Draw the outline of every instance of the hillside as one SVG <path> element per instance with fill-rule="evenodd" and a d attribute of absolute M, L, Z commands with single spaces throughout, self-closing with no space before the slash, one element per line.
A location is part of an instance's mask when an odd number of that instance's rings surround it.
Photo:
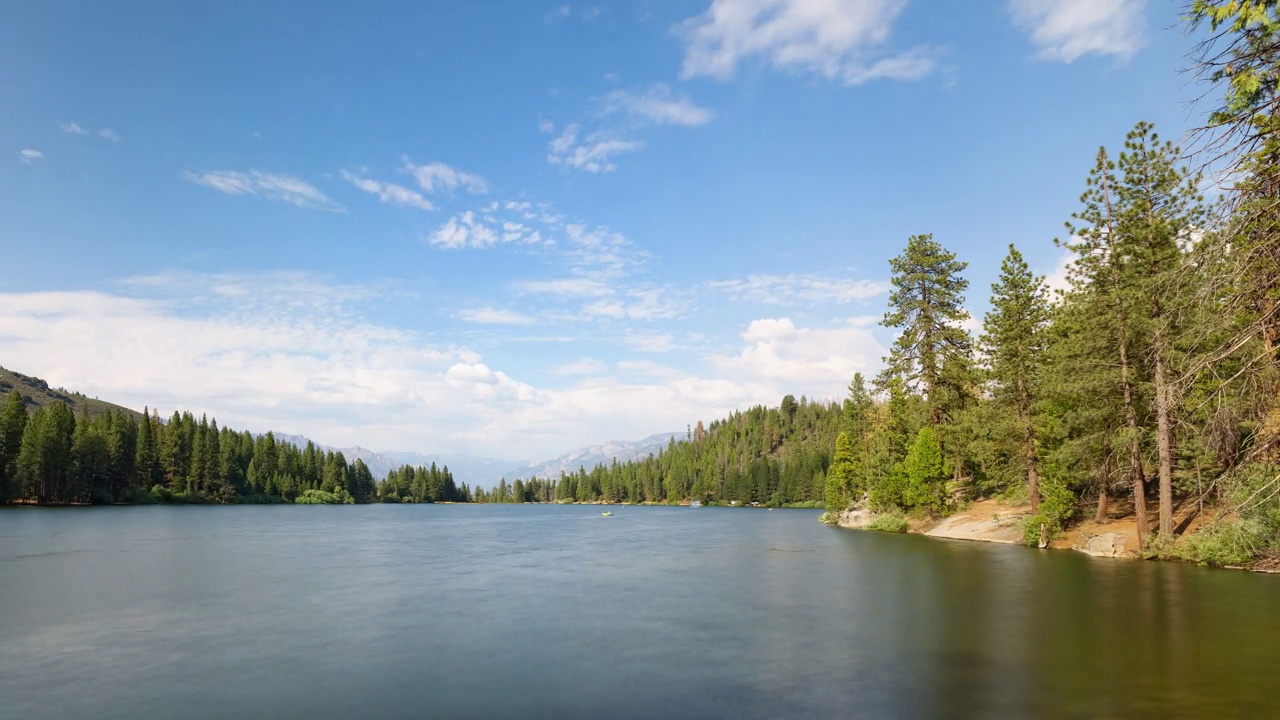
<path fill-rule="evenodd" d="M 122 411 L 137 417 L 141 417 L 141 412 L 61 388 L 51 388 L 47 382 L 39 378 L 26 375 L 0 367 L 0 402 L 7 398 L 10 392 L 16 389 L 23 395 L 29 410 L 60 401 L 67 404 L 78 416 L 82 411 L 92 417 L 96 417 L 110 410 Z"/>
<path fill-rule="evenodd" d="M 779 505 L 818 503 L 823 499 L 825 482 L 841 420 L 841 405 L 787 397 L 778 408 L 757 406 L 716 421 L 703 430 L 701 422 L 690 440 L 668 434 L 652 436 L 648 441 L 665 440 L 652 456 L 648 452 L 626 461 L 602 460 L 592 467 L 582 463 L 583 471 L 564 469 L 564 475 L 549 472 L 522 486 L 531 497 L 561 500 L 620 502 L 681 502 L 691 500 Z"/>

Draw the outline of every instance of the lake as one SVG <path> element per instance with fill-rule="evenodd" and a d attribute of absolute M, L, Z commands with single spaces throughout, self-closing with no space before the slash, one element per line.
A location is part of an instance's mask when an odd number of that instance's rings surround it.
<path fill-rule="evenodd" d="M 1280 578 L 1170 564 L 1099 560 L 1077 554 L 836 529 L 820 525 L 817 511 L 708 508 L 620 507 L 612 518 L 589 506 L 158 506 L 0 510 L 0 718 L 505 718 L 1060 717 L 1065 718 L 1278 717 L 1280 706 L 1274 683 L 1280 665 Z"/>

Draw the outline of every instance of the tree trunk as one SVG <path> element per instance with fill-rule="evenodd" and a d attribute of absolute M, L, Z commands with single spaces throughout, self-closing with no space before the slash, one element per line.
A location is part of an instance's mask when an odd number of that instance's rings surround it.
<path fill-rule="evenodd" d="M 1034 439 L 1029 437 L 1027 444 L 1027 461 L 1028 483 L 1031 510 L 1033 514 L 1038 514 L 1040 505 L 1040 501 L 1039 482 Z"/>
<path fill-rule="evenodd" d="M 1136 413 L 1134 405 L 1132 382 L 1130 378 L 1131 369 L 1128 356 L 1127 339 L 1123 334 L 1119 346 L 1126 425 L 1130 433 L 1129 444 L 1129 476 L 1133 490 L 1137 528 L 1137 541 L 1139 550 L 1145 549 L 1145 537 L 1147 530 L 1144 478 Z"/>
<path fill-rule="evenodd" d="M 1103 464 L 1099 476 L 1098 483 L 1099 495 L 1097 509 L 1095 516 L 1095 522 L 1100 523 L 1106 521 L 1109 508 L 1109 497 L 1108 486 L 1110 481 L 1111 459 L 1112 446 L 1110 440 L 1110 428 L 1108 427 L 1103 443 Z"/>
<path fill-rule="evenodd" d="M 1172 426 L 1171 418 L 1172 406 L 1171 390 L 1168 381 L 1164 358 L 1164 345 L 1162 336 L 1158 331 L 1154 338 L 1154 375 L 1156 398 L 1157 432 L 1157 444 L 1159 464 L 1159 535 L 1164 538 L 1173 534 L 1173 511 L 1172 488 L 1173 457 Z"/>

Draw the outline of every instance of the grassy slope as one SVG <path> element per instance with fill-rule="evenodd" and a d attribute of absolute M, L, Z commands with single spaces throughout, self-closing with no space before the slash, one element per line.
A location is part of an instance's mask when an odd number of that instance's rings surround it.
<path fill-rule="evenodd" d="M 0 405 L 5 400 L 10 392 L 16 389 L 24 396 L 29 410 L 58 401 L 66 402 L 78 415 L 82 410 L 91 416 L 99 415 L 110 409 L 121 410 L 140 417 L 140 412 L 60 388 L 51 388 L 44 380 L 19 373 L 0 367 Z"/>

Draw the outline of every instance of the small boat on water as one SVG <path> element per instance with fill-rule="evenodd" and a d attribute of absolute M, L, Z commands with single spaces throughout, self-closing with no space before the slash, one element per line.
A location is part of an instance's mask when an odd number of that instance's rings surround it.
<path fill-rule="evenodd" d="M 702 503 L 700 501 L 696 500 L 692 500 L 689 506 L 692 507 L 702 507 Z"/>
<path fill-rule="evenodd" d="M 602 511 L 602 516 L 606 517 L 610 517 L 613 516 L 613 513 L 609 511 L 604 511 L 603 513 Z"/>

